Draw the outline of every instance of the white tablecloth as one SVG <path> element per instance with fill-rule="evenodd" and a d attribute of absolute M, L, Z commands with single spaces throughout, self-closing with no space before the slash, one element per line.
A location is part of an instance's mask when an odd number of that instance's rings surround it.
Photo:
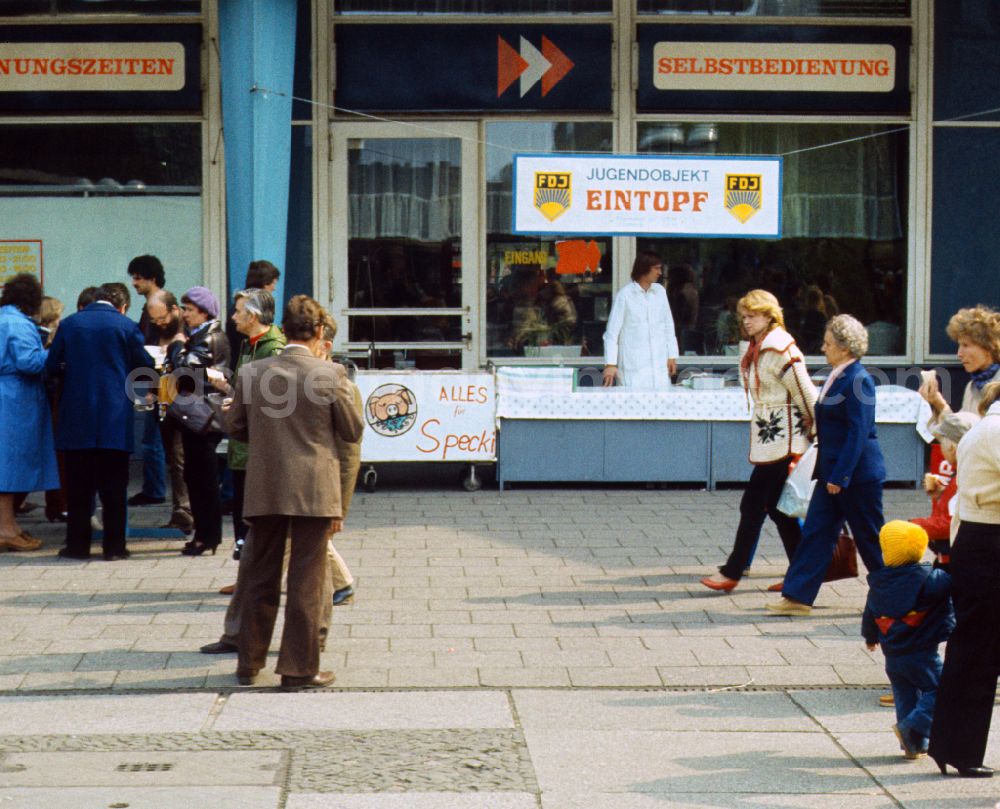
<path fill-rule="evenodd" d="M 503 390 L 498 377 L 497 417 L 515 419 L 561 419 L 738 421 L 748 421 L 751 412 L 746 395 L 741 387 L 730 387 L 719 390 L 694 390 L 677 386 L 667 392 L 649 393 L 636 393 L 614 388 L 592 388 L 572 392 L 527 394 Z M 913 424 L 924 440 L 929 442 L 932 438 L 926 427 L 931 411 L 925 400 L 915 392 L 900 386 L 881 386 L 877 388 L 876 409 L 876 422 Z"/>

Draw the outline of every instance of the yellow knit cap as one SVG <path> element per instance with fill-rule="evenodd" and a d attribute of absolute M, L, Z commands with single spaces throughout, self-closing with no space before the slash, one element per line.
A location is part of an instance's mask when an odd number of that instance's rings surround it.
<path fill-rule="evenodd" d="M 928 535 L 922 527 L 911 522 L 899 520 L 894 520 L 885 524 L 881 530 L 879 538 L 885 566 L 898 566 L 917 563 L 921 560 L 928 546 Z"/>

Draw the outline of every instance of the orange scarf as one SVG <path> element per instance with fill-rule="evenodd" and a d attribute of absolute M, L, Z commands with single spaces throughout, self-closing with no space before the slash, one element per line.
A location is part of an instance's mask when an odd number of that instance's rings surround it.
<path fill-rule="evenodd" d="M 749 379 L 751 366 L 756 367 L 759 361 L 760 347 L 760 342 L 751 338 L 748 349 L 741 360 L 741 369 L 743 373 L 745 391 L 749 394 Z M 755 394 L 759 395 L 759 390 L 760 384 L 759 373 L 755 373 Z"/>

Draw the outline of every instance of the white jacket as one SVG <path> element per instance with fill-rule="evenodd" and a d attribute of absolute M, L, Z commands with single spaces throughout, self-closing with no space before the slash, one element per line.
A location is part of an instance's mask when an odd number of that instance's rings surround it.
<path fill-rule="evenodd" d="M 1000 402 L 995 402 L 989 409 L 983 419 L 968 431 L 958 444 L 957 457 L 957 493 L 954 499 L 958 499 L 957 516 L 963 521 L 994 524 L 1000 524 Z"/>
<path fill-rule="evenodd" d="M 742 361 L 750 343 L 741 343 L 740 360 L 741 377 L 745 391 L 754 403 L 751 421 L 749 461 L 755 464 L 775 462 L 794 454 L 800 455 L 809 447 L 815 428 L 815 406 L 817 392 L 809 377 L 803 355 L 790 334 L 777 326 L 764 336 L 756 362 L 744 370 Z"/>
<path fill-rule="evenodd" d="M 645 291 L 637 282 L 633 281 L 616 293 L 604 336 L 605 364 L 617 366 L 624 386 L 634 391 L 652 391 L 669 389 L 671 383 L 667 367 L 667 359 L 676 359 L 679 354 L 673 319 L 667 300 L 665 289 L 660 283 L 654 283 Z"/>

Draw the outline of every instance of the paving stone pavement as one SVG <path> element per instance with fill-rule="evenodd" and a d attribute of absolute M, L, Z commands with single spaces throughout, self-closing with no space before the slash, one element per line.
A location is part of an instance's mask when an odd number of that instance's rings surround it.
<path fill-rule="evenodd" d="M 337 687 L 320 693 L 280 694 L 273 674 L 252 690 L 235 685 L 233 656 L 201 656 L 197 646 L 219 637 L 226 601 L 216 590 L 235 579 L 235 564 L 226 554 L 196 558 L 179 556 L 179 541 L 133 538 L 128 562 L 57 560 L 62 527 L 26 519 L 25 526 L 47 542 L 38 553 L 0 555 L 0 807 L 202 807 L 392 809 L 583 809 L 669 807 L 990 807 L 1000 799 L 1000 787 L 940 777 L 928 761 L 904 762 L 891 732 L 892 714 L 875 703 L 885 679 L 881 656 L 866 652 L 857 631 L 866 588 L 862 580 L 825 585 L 810 618 L 765 615 L 766 586 L 777 580 L 786 565 L 775 534 L 766 531 L 749 576 L 731 595 L 711 593 L 697 583 L 726 557 L 738 517 L 739 491 L 554 488 L 469 492 L 408 489 L 358 494 L 339 549 L 355 572 L 357 602 L 339 609 L 322 665 L 337 670 Z M 888 490 L 886 518 L 913 516 L 929 510 L 920 492 Z M 146 508 L 129 515 L 137 532 L 165 521 L 163 509 Z"/>

